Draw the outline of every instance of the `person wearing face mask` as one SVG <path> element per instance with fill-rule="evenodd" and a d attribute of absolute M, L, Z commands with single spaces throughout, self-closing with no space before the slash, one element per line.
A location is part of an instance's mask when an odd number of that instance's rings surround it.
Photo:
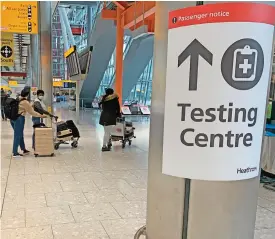
<path fill-rule="evenodd" d="M 26 149 L 24 141 L 24 135 L 25 115 L 28 113 L 33 116 L 41 118 L 45 118 L 48 117 L 44 115 L 34 111 L 34 110 L 31 105 L 28 101 L 27 99 L 29 95 L 29 90 L 25 89 L 23 89 L 19 98 L 18 109 L 18 116 L 17 118 L 10 121 L 12 127 L 14 131 L 13 153 L 13 158 L 21 157 L 22 156 L 29 153 L 30 152 Z M 24 154 L 19 154 L 18 149 L 19 145 Z"/>
<path fill-rule="evenodd" d="M 34 111 L 40 114 L 47 115 L 51 117 L 55 117 L 53 115 L 46 110 L 46 106 L 43 101 L 45 95 L 43 90 L 38 90 L 37 93 L 37 98 L 34 100 L 33 105 Z M 38 117 L 34 117 L 33 115 L 32 119 L 33 123 L 34 126 L 43 123 L 43 119 Z M 33 150 L 34 148 L 34 132 L 32 138 L 33 140 L 32 145 Z"/>

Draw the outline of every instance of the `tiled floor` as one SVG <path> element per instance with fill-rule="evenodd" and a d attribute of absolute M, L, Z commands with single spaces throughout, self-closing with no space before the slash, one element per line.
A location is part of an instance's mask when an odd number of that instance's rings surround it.
<path fill-rule="evenodd" d="M 122 150 L 121 145 L 115 144 L 112 152 L 100 153 L 103 132 L 102 128 L 97 126 L 98 115 L 94 112 L 82 112 L 80 129 L 81 137 L 78 149 L 72 149 L 66 145 L 59 148 L 54 158 L 36 158 L 31 155 L 19 160 L 10 160 L 10 156 L 12 141 L 12 131 L 8 122 L 2 122 L 1 139 L 1 147 L 2 181 L 1 192 L 2 215 L 1 234 L 3 239 L 132 239 L 135 231 L 145 224 L 146 210 L 147 166 L 149 126 L 148 119 L 139 117 L 133 118 L 137 129 L 136 133 L 138 137 L 134 140 L 133 145 Z M 261 188 L 257 216 L 255 239 L 275 239 L 275 193 Z M 25 130 L 25 137 L 27 145 L 31 145 L 31 138 L 32 130 L 29 118 Z M 64 119 L 74 119 L 74 113 L 60 108 L 57 114 Z"/>

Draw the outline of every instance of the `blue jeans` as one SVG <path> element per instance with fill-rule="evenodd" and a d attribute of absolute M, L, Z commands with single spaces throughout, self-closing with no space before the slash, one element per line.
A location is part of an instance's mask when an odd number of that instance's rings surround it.
<path fill-rule="evenodd" d="M 24 132 L 25 120 L 25 116 L 20 115 L 17 119 L 13 121 L 12 119 L 10 122 L 12 127 L 14 131 L 13 151 L 13 154 L 18 154 L 18 148 L 20 145 L 20 147 L 22 151 L 26 150 L 24 140 Z"/>
<path fill-rule="evenodd" d="M 32 117 L 33 125 L 39 124 L 44 122 L 43 121 L 42 118 L 36 117 Z M 33 130 L 32 141 L 32 148 L 35 149 L 35 135 Z"/>
<path fill-rule="evenodd" d="M 1 108 L 1 115 L 3 120 L 6 119 L 4 111 L 4 108 Z"/>

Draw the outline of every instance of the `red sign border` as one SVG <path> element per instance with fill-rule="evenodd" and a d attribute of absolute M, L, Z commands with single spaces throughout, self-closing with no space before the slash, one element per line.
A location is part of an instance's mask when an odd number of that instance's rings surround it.
<path fill-rule="evenodd" d="M 184 26 L 196 25 L 201 24 L 211 23 L 234 22 L 248 22 L 263 23 L 271 25 L 275 25 L 275 7 L 270 5 L 258 3 L 246 3 L 230 3 L 210 4 L 190 7 L 179 9 L 169 12 L 169 23 L 168 28 L 172 29 Z M 230 16 L 223 16 L 209 17 L 209 13 L 217 13 L 220 12 L 228 12 Z M 184 20 L 179 20 L 180 17 L 195 16 L 201 16 L 201 19 L 196 18 Z"/>

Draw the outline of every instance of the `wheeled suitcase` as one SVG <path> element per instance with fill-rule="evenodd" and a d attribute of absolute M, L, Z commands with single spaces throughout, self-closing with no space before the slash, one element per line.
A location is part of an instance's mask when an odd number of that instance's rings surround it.
<path fill-rule="evenodd" d="M 53 156 L 54 154 L 54 146 L 53 137 L 54 137 L 53 133 L 53 129 L 48 127 L 36 127 L 35 130 L 35 136 L 34 134 L 35 140 L 35 151 L 34 153 L 36 157 L 39 156 Z"/>
<path fill-rule="evenodd" d="M 63 121 L 61 121 L 57 123 L 57 132 L 64 131 L 62 130 L 67 130 L 68 128 L 67 123 Z"/>
<path fill-rule="evenodd" d="M 68 129 L 60 131 L 57 132 L 57 138 L 58 140 L 67 141 L 73 140 L 73 135 L 72 130 Z"/>
<path fill-rule="evenodd" d="M 67 120 L 66 122 L 68 129 L 72 130 L 73 136 L 75 138 L 80 138 L 80 134 L 78 129 L 72 120 Z"/>

